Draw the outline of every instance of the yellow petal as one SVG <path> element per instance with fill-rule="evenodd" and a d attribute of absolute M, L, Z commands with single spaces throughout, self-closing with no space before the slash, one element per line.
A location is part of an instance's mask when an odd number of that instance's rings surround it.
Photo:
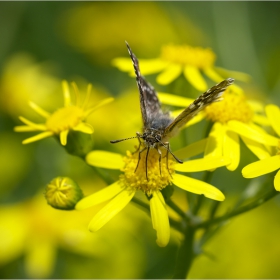
<path fill-rule="evenodd" d="M 110 103 L 115 99 L 113 98 L 107 98 L 105 99 L 100 102 L 94 107 L 90 109 L 89 109 L 85 112 L 85 116 L 89 116 L 92 112 Z"/>
<path fill-rule="evenodd" d="M 124 72 L 129 72 L 130 70 L 131 72 L 132 66 L 133 68 L 132 63 L 130 58 L 126 58 L 120 57 L 121 58 L 116 58 L 112 60 L 112 65 L 116 67 L 120 70 Z"/>
<path fill-rule="evenodd" d="M 195 179 L 178 174 L 174 174 L 172 175 L 173 177 L 172 182 L 177 186 L 187 191 L 197 194 L 202 194 L 206 197 L 216 200 L 221 201 L 223 201 L 225 198 L 223 194 L 220 190 L 209 184 L 205 182 Z"/>
<path fill-rule="evenodd" d="M 226 166 L 228 170 L 233 171 L 238 167 L 240 160 L 240 148 L 239 137 L 236 133 L 231 131 L 227 131 L 225 134 L 223 149 L 223 151 L 224 157 L 229 158 L 231 161 L 231 163 Z"/>
<path fill-rule="evenodd" d="M 157 234 L 157 241 L 156 239 L 157 244 L 161 247 L 165 247 L 168 243 L 170 238 L 170 228 L 168 214 L 166 207 L 166 205 L 163 197 L 160 191 L 154 191 L 150 203 L 151 215 L 153 227 L 156 230 Z"/>
<path fill-rule="evenodd" d="M 50 113 L 48 113 L 48 112 L 44 110 L 36 104 L 34 102 L 30 101 L 29 102 L 29 106 L 36 112 L 43 117 L 47 119 L 50 115 Z"/>
<path fill-rule="evenodd" d="M 25 118 L 20 116 L 19 118 L 22 122 L 28 126 L 32 127 L 33 128 L 35 129 L 33 130 L 45 131 L 47 129 L 45 125 L 43 124 L 36 124 L 30 121 Z"/>
<path fill-rule="evenodd" d="M 162 59 L 139 59 L 140 71 L 142 75 L 147 75 L 157 73 L 164 70 L 169 64 L 169 62 L 161 60 Z"/>
<path fill-rule="evenodd" d="M 166 85 L 172 82 L 173 81 L 181 74 L 182 70 L 182 66 L 179 64 L 170 64 L 162 73 L 158 75 L 156 79 L 157 83 L 162 85 Z"/>
<path fill-rule="evenodd" d="M 190 65 L 186 65 L 184 69 L 184 74 L 186 78 L 190 83 L 192 85 L 198 90 L 201 91 L 206 91 L 208 87 L 198 68 Z"/>
<path fill-rule="evenodd" d="M 278 171 L 274 179 L 274 186 L 277 191 L 280 191 L 280 171 Z"/>
<path fill-rule="evenodd" d="M 187 161 L 182 164 L 177 164 L 175 165 L 175 169 L 176 171 L 187 172 L 197 172 L 214 169 L 220 167 L 227 165 L 231 162 L 229 158 L 228 159 L 221 157 L 217 158 L 213 157 L 206 157 L 206 158 L 191 160 Z"/>
<path fill-rule="evenodd" d="M 124 188 L 123 187 L 120 183 L 121 182 L 117 181 L 109 186 L 97 192 L 85 197 L 78 202 L 75 207 L 75 209 L 80 210 L 82 210 L 88 208 L 106 201 L 112 198 L 122 191 L 123 191 Z"/>
<path fill-rule="evenodd" d="M 71 99 L 69 86 L 67 81 L 63 80 L 62 83 L 63 92 L 64 102 L 64 106 L 67 107 L 71 105 Z"/>
<path fill-rule="evenodd" d="M 203 153 L 204 150 L 208 139 L 206 138 L 191 144 L 181 149 L 174 152 L 174 154 L 180 158 L 181 159 L 186 159 L 197 155 L 201 153 Z"/>
<path fill-rule="evenodd" d="M 106 152 L 108 151 L 95 150 L 86 155 L 86 159 L 87 163 L 93 166 L 111 169 L 120 169 L 124 166 L 123 157 L 122 155 L 116 153 Z"/>
<path fill-rule="evenodd" d="M 184 97 L 171 94 L 165 93 L 163 93 L 159 92 L 158 95 L 159 99 L 162 104 L 164 104 L 181 107 L 187 107 L 195 100 L 193 99 L 192 99 Z"/>
<path fill-rule="evenodd" d="M 91 221 L 89 225 L 89 230 L 93 232 L 97 231 L 98 230 L 103 226 L 117 214 L 130 202 L 133 197 L 135 193 L 135 191 L 131 191 L 123 190 L 104 207 L 97 213 Z"/>
<path fill-rule="evenodd" d="M 53 135 L 53 133 L 49 131 L 48 131 L 41 133 L 35 136 L 25 139 L 22 143 L 23 144 L 27 144 L 43 139 L 49 137 Z"/>
<path fill-rule="evenodd" d="M 27 273 L 28 277 L 33 278 L 44 278 L 46 279 L 51 276 L 51 274 L 53 271 L 56 255 L 56 245 L 51 238 L 46 239 L 42 240 L 38 240 L 37 238 L 30 238 L 30 243 L 28 244 L 28 248 L 25 259 L 25 266 Z"/>
<path fill-rule="evenodd" d="M 254 112 L 259 113 L 264 113 L 264 107 L 263 103 L 260 102 L 255 100 L 248 100 L 245 102 L 247 102 Z"/>
<path fill-rule="evenodd" d="M 65 146 L 67 143 L 67 138 L 69 131 L 70 130 L 66 130 L 61 132 L 60 133 L 60 141 L 61 145 Z"/>
<path fill-rule="evenodd" d="M 16 126 L 15 128 L 14 126 L 14 131 L 17 132 L 27 132 L 35 131 L 39 130 L 33 127 L 27 126 Z"/>
<path fill-rule="evenodd" d="M 238 80 L 246 82 L 249 82 L 251 80 L 251 76 L 247 74 L 242 72 L 229 70 L 219 67 L 215 67 L 215 69 L 216 71 L 221 73 L 223 77 L 231 77 Z"/>
<path fill-rule="evenodd" d="M 209 78 L 215 82 L 219 83 L 220 82 L 224 80 L 224 78 L 216 72 L 213 68 L 209 67 L 204 69 L 203 70 L 203 71 Z"/>
<path fill-rule="evenodd" d="M 247 124 L 234 120 L 232 120 L 228 122 L 228 129 L 235 132 L 240 135 L 244 136 L 254 141 L 268 145 L 274 146 L 278 146 L 278 138 L 272 136 L 264 132 L 262 133 L 254 128 L 253 124 Z"/>
<path fill-rule="evenodd" d="M 252 120 L 253 122 L 263 126 L 269 126 L 270 124 L 269 119 L 264 116 L 258 114 L 254 114 Z"/>
<path fill-rule="evenodd" d="M 86 134 L 92 134 L 94 131 L 93 127 L 88 123 L 80 122 L 78 125 L 73 128 L 73 130 L 82 132 Z"/>
<path fill-rule="evenodd" d="M 257 161 L 246 166 L 242 169 L 242 173 L 243 177 L 248 178 L 253 178 L 272 172 L 280 168 L 280 156 L 278 155 L 267 158 L 263 159 L 264 160 Z"/>
<path fill-rule="evenodd" d="M 277 134 L 279 137 L 280 135 L 280 126 L 279 122 L 280 118 L 280 111 L 278 106 L 271 104 L 270 104 L 266 106 L 265 109 L 267 116 L 270 122 L 272 127 Z"/>
<path fill-rule="evenodd" d="M 270 155 L 269 153 L 263 144 L 259 143 L 256 142 L 246 137 L 241 136 L 242 141 L 243 141 L 248 148 L 260 159 L 262 159 L 270 157 Z"/>
<path fill-rule="evenodd" d="M 208 137 L 204 153 L 204 157 L 221 157 L 223 154 L 223 150 L 222 150 L 224 142 L 225 134 L 225 126 L 218 122 L 216 122 L 212 127 Z"/>

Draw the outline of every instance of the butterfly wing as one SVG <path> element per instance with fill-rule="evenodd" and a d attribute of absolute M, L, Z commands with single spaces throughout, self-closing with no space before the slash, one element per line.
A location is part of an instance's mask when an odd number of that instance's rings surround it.
<path fill-rule="evenodd" d="M 207 106 L 214 102 L 220 101 L 223 93 L 229 85 L 230 86 L 234 81 L 234 79 L 230 78 L 227 79 L 214 86 L 201 95 L 191 104 L 178 116 L 174 119 L 172 123 L 166 127 L 164 135 L 167 138 L 171 137 L 190 120 L 198 113 L 202 110 Z"/>
<path fill-rule="evenodd" d="M 156 92 L 152 86 L 148 83 L 140 73 L 139 64 L 137 57 L 132 52 L 130 47 L 126 41 L 126 43 L 129 54 L 133 63 L 134 68 L 136 76 L 136 80 L 139 91 L 140 97 L 140 103 L 142 118 L 144 126 L 144 127 L 148 127 L 152 120 L 154 115 L 160 114 L 162 113 L 161 109 L 161 105 L 157 96 Z"/>

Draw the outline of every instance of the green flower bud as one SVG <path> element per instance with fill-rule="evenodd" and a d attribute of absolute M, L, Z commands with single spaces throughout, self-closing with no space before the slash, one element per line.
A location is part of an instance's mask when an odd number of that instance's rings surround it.
<path fill-rule="evenodd" d="M 76 204 L 83 196 L 82 190 L 80 188 L 76 182 L 75 182 L 71 179 L 67 177 L 57 177 L 54 179 L 47 185 L 45 195 L 48 204 L 52 206 L 54 208 L 64 210 L 70 210 L 74 209 Z"/>

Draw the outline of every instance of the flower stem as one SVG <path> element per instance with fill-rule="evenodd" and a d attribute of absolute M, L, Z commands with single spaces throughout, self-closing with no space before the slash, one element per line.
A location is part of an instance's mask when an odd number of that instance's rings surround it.
<path fill-rule="evenodd" d="M 233 217 L 241 214 L 251 210 L 261 205 L 275 196 L 280 193 L 278 192 L 273 188 L 272 190 L 268 192 L 260 198 L 255 201 L 252 202 L 229 213 L 219 217 L 212 219 L 199 223 L 194 227 L 199 228 L 205 228 L 210 226 L 211 225 L 225 221 Z"/>
<path fill-rule="evenodd" d="M 185 237 L 183 242 L 178 252 L 176 265 L 174 274 L 173 279 L 186 279 L 188 273 L 191 267 L 192 262 L 194 257 L 193 245 L 195 232 L 195 228 L 188 226 L 185 231 L 184 234 Z"/>

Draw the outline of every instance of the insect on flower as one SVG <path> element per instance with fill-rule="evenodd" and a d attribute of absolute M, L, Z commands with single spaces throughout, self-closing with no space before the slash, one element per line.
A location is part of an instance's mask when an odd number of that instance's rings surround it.
<path fill-rule="evenodd" d="M 137 151 L 138 153 L 139 150 L 138 161 L 135 171 L 137 170 L 141 157 L 142 152 L 147 150 L 145 159 L 146 165 L 146 179 L 148 180 L 147 172 L 148 168 L 147 164 L 149 152 L 151 148 L 155 148 L 158 152 L 159 156 L 159 163 L 160 175 L 161 173 L 161 162 L 162 156 L 161 147 L 165 148 L 167 152 L 166 157 L 166 161 L 168 164 L 168 154 L 170 153 L 178 163 L 183 163 L 183 161 L 177 158 L 172 152 L 168 140 L 172 137 L 190 120 L 199 112 L 207 106 L 214 102 L 220 101 L 223 93 L 226 89 L 229 86 L 235 81 L 231 77 L 214 86 L 201 95 L 178 116 L 174 119 L 170 116 L 169 112 L 163 112 L 155 90 L 145 79 L 140 72 L 138 60 L 131 50 L 127 42 L 126 41 L 127 48 L 133 64 L 136 76 L 136 81 L 138 86 L 140 97 L 140 103 L 143 125 L 143 133 L 136 132 L 136 136 L 117 140 L 109 141 L 113 144 L 130 139 L 138 138 L 139 144 Z"/>

